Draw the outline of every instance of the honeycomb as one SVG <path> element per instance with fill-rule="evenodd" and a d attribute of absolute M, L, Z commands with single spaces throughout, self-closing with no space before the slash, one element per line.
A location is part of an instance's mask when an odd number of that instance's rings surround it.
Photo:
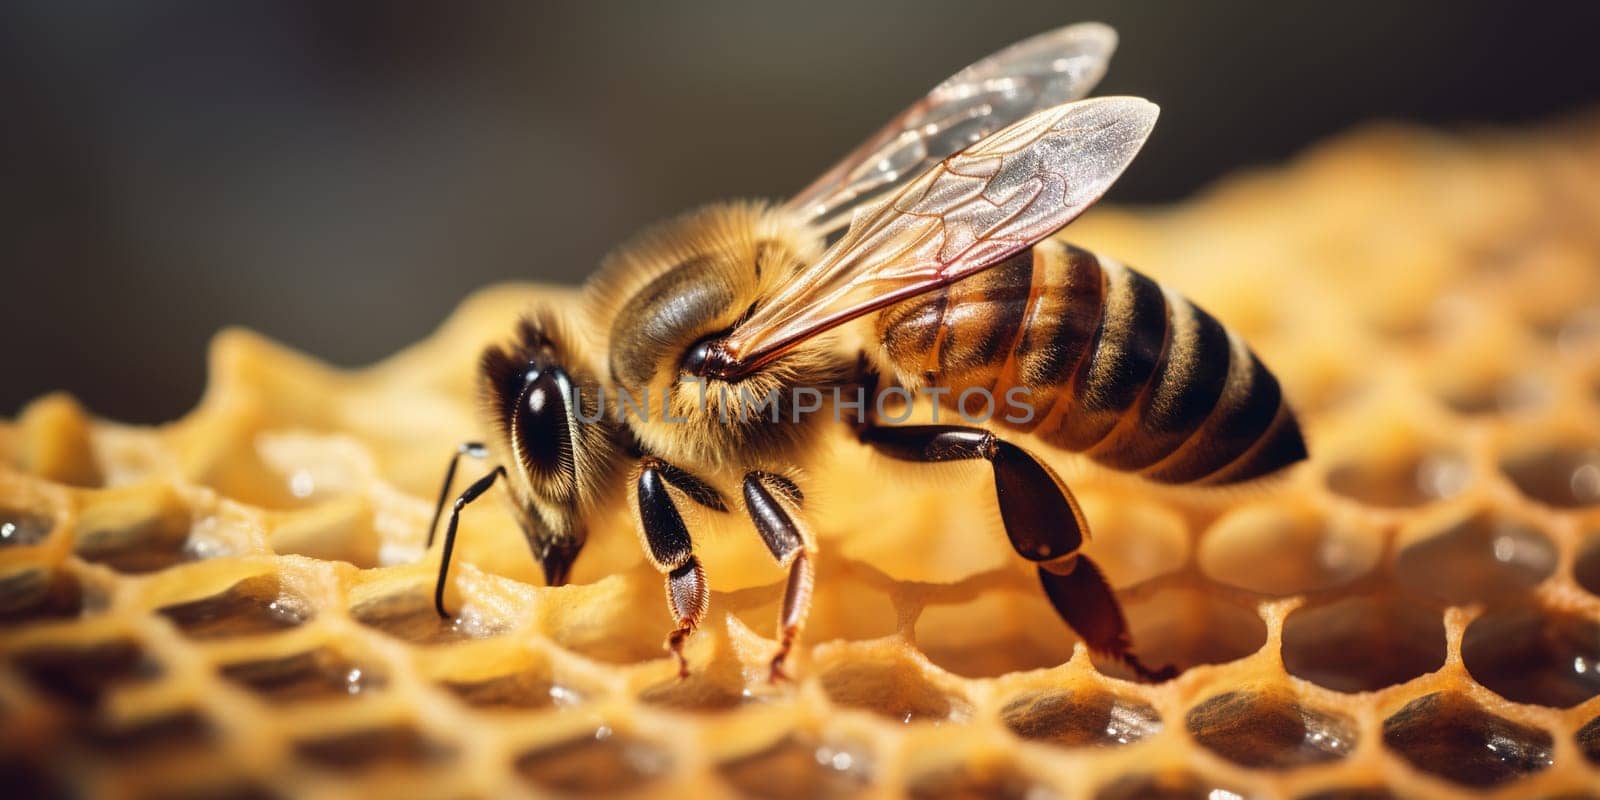
<path fill-rule="evenodd" d="M 1592 796 L 1600 781 L 1600 117 L 1524 131 L 1435 132 L 1390 126 L 1354 132 L 1273 170 L 1239 176 L 1180 208 L 1099 211 L 1069 229 L 1072 240 L 1126 260 L 1192 296 L 1247 337 L 1274 367 L 1303 416 L 1312 458 L 1265 485 L 1212 491 L 1151 486 L 1055 453 L 1094 527 L 1089 551 L 1113 578 L 1146 661 L 1180 668 L 1176 680 L 1147 686 L 1081 647 L 1038 590 L 1030 566 L 1009 553 L 982 470 L 914 470 L 877 461 L 843 435 L 809 480 L 821 550 L 816 605 L 787 683 L 766 680 L 783 577 L 752 533 L 731 522 L 699 537 L 714 588 L 711 616 L 687 647 L 692 676 L 681 681 L 661 642 L 669 627 L 659 576 L 643 560 L 623 512 L 599 525 L 568 586 L 547 589 L 501 501 L 468 508 L 448 599 L 459 617 L 441 623 L 428 605 L 438 554 L 422 547 L 436 485 L 456 442 L 477 436 L 471 377 L 479 348 L 504 337 L 533 298 L 571 290 L 509 285 L 474 295 L 432 337 L 366 370 L 337 371 L 244 331 L 223 331 L 211 346 L 208 390 L 192 414 L 151 429 L 95 418 L 66 395 L 43 396 L 0 430 L 0 774 L 17 794 L 115 797 L 630 794 L 692 796 L 1298 797 Z"/>

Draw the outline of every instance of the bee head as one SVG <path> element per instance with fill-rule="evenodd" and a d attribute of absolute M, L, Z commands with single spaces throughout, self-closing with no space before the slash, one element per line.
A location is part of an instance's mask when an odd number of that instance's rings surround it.
<path fill-rule="evenodd" d="M 510 484 L 526 538 L 550 585 L 564 584 L 587 536 L 585 519 L 600 490 L 605 486 L 615 447 L 612 427 L 601 411 L 599 385 L 570 350 L 574 341 L 554 313 L 542 312 L 522 320 L 515 340 L 508 346 L 490 346 L 480 361 L 481 393 L 497 453 L 511 476 Z"/>

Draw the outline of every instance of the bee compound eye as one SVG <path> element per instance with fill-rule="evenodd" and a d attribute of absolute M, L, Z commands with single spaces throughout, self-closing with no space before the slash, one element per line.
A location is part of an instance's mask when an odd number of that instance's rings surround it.
<path fill-rule="evenodd" d="M 701 338 L 687 350 L 682 361 L 682 370 L 690 375 L 703 376 L 710 361 L 716 336 Z"/>
<path fill-rule="evenodd" d="M 513 423 L 513 435 L 518 438 L 519 452 L 529 466 L 542 470 L 554 470 L 560 465 L 560 455 L 569 446 L 566 420 L 568 399 L 563 390 L 563 373 L 557 368 L 544 370 L 526 384 Z"/>

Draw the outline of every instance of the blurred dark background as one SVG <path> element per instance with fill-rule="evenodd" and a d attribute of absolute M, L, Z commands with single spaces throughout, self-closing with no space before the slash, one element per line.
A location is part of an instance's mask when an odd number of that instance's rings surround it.
<path fill-rule="evenodd" d="M 1372 118 L 1443 124 L 1525 121 L 1585 108 L 1600 99 L 1600 4 L 1413 2 L 1356 3 L 868 2 L 829 3 L 451 4 L 72 2 L 5 3 L 0 28 L 0 416 L 49 389 L 69 389 L 100 414 L 133 421 L 167 420 L 189 409 L 202 389 L 205 342 L 222 325 L 241 324 L 342 365 L 365 364 L 425 335 L 473 288 L 508 279 L 579 281 L 611 245 L 637 227 L 714 198 L 790 194 L 907 103 L 957 68 L 1014 40 L 1069 22 L 1096 18 L 1116 26 L 1123 41 L 1102 92 L 1145 95 L 1164 106 L 1155 137 L 1109 199 L 1126 204 L 1176 201 L 1236 167 L 1280 161 L 1320 138 Z"/>

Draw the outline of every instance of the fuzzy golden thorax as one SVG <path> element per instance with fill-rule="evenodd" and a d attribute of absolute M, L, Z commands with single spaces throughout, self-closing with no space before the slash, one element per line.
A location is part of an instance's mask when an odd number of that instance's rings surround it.
<path fill-rule="evenodd" d="M 586 288 L 589 315 L 607 335 L 606 349 L 611 389 L 604 401 L 613 419 L 620 418 L 644 450 L 680 465 L 710 472 L 767 463 L 803 444 L 813 430 L 833 418 L 826 400 L 846 374 L 850 361 L 831 336 L 817 336 L 735 383 L 695 378 L 683 369 L 685 358 L 701 341 L 727 331 L 773 294 L 783 281 L 820 255 L 822 243 L 814 233 L 779 211 L 758 203 L 728 203 L 705 207 L 646 231 L 611 255 Z M 805 411 L 814 401 L 813 389 L 824 398 L 822 408 Z"/>

